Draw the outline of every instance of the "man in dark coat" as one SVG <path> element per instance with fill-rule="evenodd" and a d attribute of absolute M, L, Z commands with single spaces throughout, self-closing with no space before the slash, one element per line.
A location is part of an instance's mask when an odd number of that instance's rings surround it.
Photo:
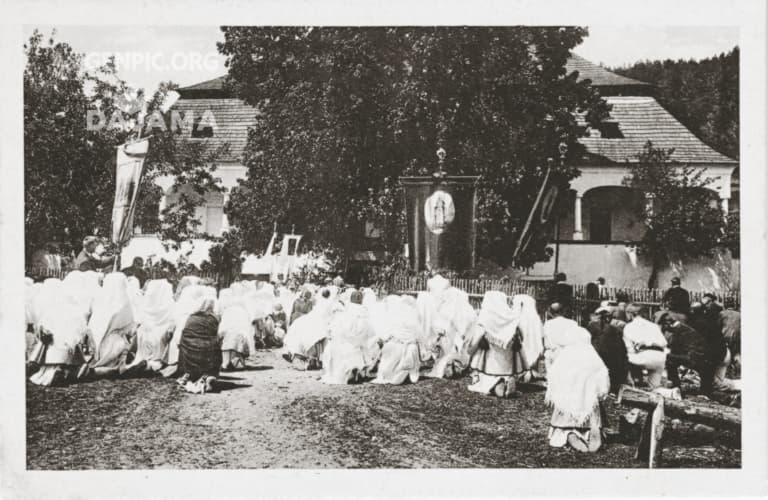
<path fill-rule="evenodd" d="M 565 273 L 558 273 L 555 278 L 555 283 L 549 290 L 549 304 L 559 303 L 563 309 L 564 316 L 570 316 L 573 297 L 573 286 L 567 283 L 567 277 Z"/>
<path fill-rule="evenodd" d="M 662 304 L 665 305 L 668 310 L 674 313 L 675 318 L 684 322 L 685 318 L 678 315 L 688 315 L 690 308 L 690 296 L 688 291 L 681 287 L 681 280 L 678 276 L 672 278 L 671 283 L 672 287 L 666 290 L 662 298 Z"/>
<path fill-rule="evenodd" d="M 711 394 L 714 382 L 715 370 L 719 362 L 725 357 L 724 341 L 718 341 L 717 334 L 708 318 L 701 316 L 702 312 L 694 308 L 688 325 L 682 322 L 669 313 L 664 314 L 660 319 L 660 324 L 667 337 L 670 351 L 667 356 L 666 366 L 667 376 L 674 387 L 680 387 L 678 368 L 682 366 L 697 371 L 700 378 L 700 389 L 703 394 Z"/>
<path fill-rule="evenodd" d="M 87 236 L 83 242 L 83 248 L 76 258 L 74 264 L 74 269 L 81 271 L 100 271 L 105 267 L 113 263 L 115 258 L 114 256 L 108 257 L 97 256 L 95 252 L 98 245 L 98 239 L 94 236 Z"/>
<path fill-rule="evenodd" d="M 610 389 L 612 393 L 617 393 L 621 385 L 626 381 L 629 368 L 626 346 L 623 339 L 622 330 L 612 323 L 613 308 L 605 300 L 595 312 L 598 317 L 596 321 L 590 322 L 587 328 L 592 338 L 592 344 L 608 369 L 610 381 Z"/>
<path fill-rule="evenodd" d="M 140 283 L 140 287 L 143 289 L 145 283 L 148 277 L 147 273 L 143 267 L 144 263 L 142 257 L 135 257 L 131 266 L 122 270 L 123 274 L 127 276 L 133 276 L 138 279 Z"/>

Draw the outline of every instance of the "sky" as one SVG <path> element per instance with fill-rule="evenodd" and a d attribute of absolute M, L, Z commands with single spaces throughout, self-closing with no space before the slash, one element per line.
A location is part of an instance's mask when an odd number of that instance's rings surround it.
<path fill-rule="evenodd" d="M 56 28 L 55 40 L 68 42 L 75 51 L 85 54 L 85 62 L 90 67 L 97 67 L 112 54 L 116 55 L 119 76 L 135 87 L 153 92 L 160 82 L 170 80 L 184 87 L 226 74 L 225 58 L 218 53 L 215 42 L 223 41 L 223 35 L 218 26 L 37 26 L 46 37 Z M 738 44 L 739 31 L 737 27 L 675 26 L 589 26 L 590 36 L 573 51 L 593 62 L 612 67 L 628 65 L 638 61 L 650 59 L 701 59 L 729 51 Z M 25 27 L 25 37 L 29 38 L 35 27 Z"/>

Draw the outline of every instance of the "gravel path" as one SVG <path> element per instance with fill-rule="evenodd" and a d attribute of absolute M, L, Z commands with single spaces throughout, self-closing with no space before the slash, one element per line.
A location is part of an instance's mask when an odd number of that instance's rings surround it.
<path fill-rule="evenodd" d="M 272 351 L 262 351 L 250 360 L 249 370 L 224 374 L 225 390 L 216 394 L 196 395 L 184 393 L 173 381 L 158 378 L 91 382 L 60 388 L 43 388 L 27 383 L 27 461 L 29 469 L 253 468 L 490 467 L 642 467 L 633 459 L 634 447 L 613 443 L 596 454 L 584 455 L 565 449 L 553 449 L 547 445 L 546 434 L 550 413 L 543 403 L 543 392 L 526 392 L 517 400 L 500 400 L 467 391 L 468 380 L 423 380 L 414 385 L 394 386 L 373 385 L 331 386 L 319 382 L 319 372 L 298 371 Z M 740 467 L 740 436 L 733 433 L 709 433 L 686 426 L 666 432 L 664 465 L 668 467 Z M 619 409 L 609 406 L 610 424 L 615 426 Z"/>

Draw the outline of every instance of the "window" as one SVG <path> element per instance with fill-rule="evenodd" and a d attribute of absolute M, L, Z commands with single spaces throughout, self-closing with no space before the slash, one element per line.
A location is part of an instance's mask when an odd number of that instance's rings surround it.
<path fill-rule="evenodd" d="M 601 137 L 607 139 L 616 139 L 625 138 L 619 127 L 619 123 L 616 121 L 603 121 L 598 126 Z"/>
<path fill-rule="evenodd" d="M 607 243 L 611 241 L 611 211 L 605 208 L 593 208 L 591 212 L 590 227 L 590 241 L 598 243 Z"/>
<path fill-rule="evenodd" d="M 191 134 L 192 138 L 210 138 L 214 136 L 213 126 L 208 120 L 204 120 L 207 115 L 203 115 L 195 120 Z"/>
<path fill-rule="evenodd" d="M 201 230 L 202 228 L 206 234 L 217 237 L 222 235 L 223 206 L 205 206 L 205 217 L 202 221 Z"/>

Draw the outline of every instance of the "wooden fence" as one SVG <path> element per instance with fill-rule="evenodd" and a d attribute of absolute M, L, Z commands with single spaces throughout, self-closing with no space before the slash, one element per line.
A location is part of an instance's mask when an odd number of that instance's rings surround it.
<path fill-rule="evenodd" d="M 596 309 L 602 300 L 619 300 L 636 303 L 645 307 L 651 316 L 661 309 L 661 303 L 664 290 L 656 289 L 622 288 L 603 288 L 600 297 L 589 296 L 586 285 L 573 285 L 573 299 L 572 306 L 574 319 L 583 325 L 588 324 L 590 313 Z M 553 282 L 454 278 L 450 280 L 453 286 L 467 292 L 470 302 L 476 309 L 480 307 L 484 293 L 488 291 L 501 291 L 510 298 L 517 294 L 525 294 L 535 298 L 541 315 L 546 311 L 548 294 Z M 428 276 L 419 275 L 395 274 L 386 285 L 390 293 L 415 294 L 426 289 Z M 713 292 L 718 302 L 740 310 L 740 291 L 730 291 L 728 292 Z M 692 302 L 701 300 L 706 291 L 689 292 Z"/>
<path fill-rule="evenodd" d="M 68 269 L 48 268 L 26 268 L 25 275 L 39 280 L 41 279 L 54 278 L 63 279 L 72 270 Z M 215 272 L 197 272 L 193 274 L 202 279 L 211 280 L 217 288 L 227 288 L 232 282 L 236 281 L 238 277 L 230 278 Z M 177 273 L 159 270 L 151 270 L 146 272 L 148 273 L 148 279 L 166 279 L 173 283 L 178 282 L 182 277 L 192 275 L 189 273 Z"/>

